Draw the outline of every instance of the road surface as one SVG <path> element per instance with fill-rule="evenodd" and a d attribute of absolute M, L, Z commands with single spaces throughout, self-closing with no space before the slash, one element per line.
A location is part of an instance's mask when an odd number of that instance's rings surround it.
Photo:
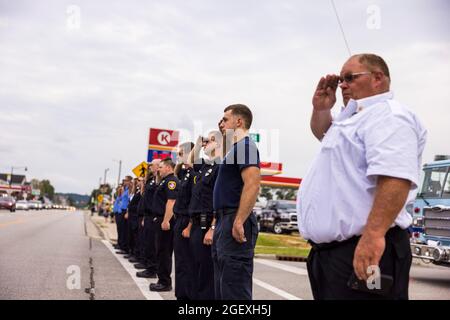
<path fill-rule="evenodd" d="M 148 290 L 150 280 L 136 278 L 134 269 L 130 263 L 121 256 L 116 255 L 109 242 L 102 239 L 97 229 L 82 211 L 41 210 L 43 211 L 16 212 L 0 211 L 0 299 L 75 299 L 80 300 L 127 299 L 138 300 L 149 299 L 175 299 L 173 292 L 155 293 Z M 305 263 L 281 261 L 266 259 L 255 259 L 254 284 L 254 299 L 260 300 L 299 299 L 312 299 Z M 428 265 L 413 264 L 411 271 L 410 292 L 410 299 L 450 299 L 450 268 Z"/>

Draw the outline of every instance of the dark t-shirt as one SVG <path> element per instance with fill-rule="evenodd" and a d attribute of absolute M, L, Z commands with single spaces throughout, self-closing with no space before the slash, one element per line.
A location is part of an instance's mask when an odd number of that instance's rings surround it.
<path fill-rule="evenodd" d="M 218 173 L 214 188 L 214 210 L 229 208 L 238 208 L 243 186 L 243 181 L 241 175 L 241 171 L 245 168 L 253 166 L 260 168 L 259 152 L 254 142 L 247 137 L 245 138 L 235 143 L 219 166 Z"/>
<path fill-rule="evenodd" d="M 201 213 L 205 213 L 211 215 L 213 214 L 213 193 L 219 165 L 214 162 L 211 164 L 205 163 L 196 173 L 194 180 L 192 192 L 191 202 L 189 208 L 189 212 L 191 216 L 195 216 Z"/>
<path fill-rule="evenodd" d="M 165 213 L 167 200 L 172 199 L 176 199 L 177 197 L 179 182 L 178 178 L 174 174 L 170 174 L 161 180 L 160 184 L 158 186 L 155 191 L 152 203 L 152 213 L 158 216 L 164 216 Z"/>
<path fill-rule="evenodd" d="M 194 180 L 195 173 L 193 168 L 189 168 L 183 169 L 178 173 L 178 178 L 180 182 L 176 202 L 174 206 L 174 213 L 178 215 L 189 215 L 188 210 L 191 197 L 193 180 Z"/>

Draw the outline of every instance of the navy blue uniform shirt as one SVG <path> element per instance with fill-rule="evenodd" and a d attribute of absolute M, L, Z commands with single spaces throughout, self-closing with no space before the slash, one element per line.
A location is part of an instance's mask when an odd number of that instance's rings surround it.
<path fill-rule="evenodd" d="M 192 190 L 192 186 L 195 174 L 193 168 L 186 168 L 188 169 L 183 169 L 178 173 L 179 185 L 178 193 L 175 205 L 173 210 L 175 214 L 189 216 L 188 210 L 191 197 Z"/>
<path fill-rule="evenodd" d="M 165 214 L 167 200 L 172 199 L 176 200 L 179 185 L 179 181 L 177 177 L 172 173 L 162 179 L 155 191 L 152 203 L 152 213 L 158 216 L 164 216 Z"/>
<path fill-rule="evenodd" d="M 196 174 L 192 191 L 191 203 L 189 208 L 189 212 L 191 216 L 195 216 L 199 214 L 204 213 L 211 215 L 213 214 L 213 197 L 214 187 L 217 175 L 219 165 L 213 161 L 211 164 L 205 163 Z"/>
<path fill-rule="evenodd" d="M 259 152 L 255 144 L 248 136 L 234 144 L 219 166 L 218 173 L 214 188 L 214 210 L 229 208 L 238 208 L 243 187 L 243 181 L 241 175 L 241 171 L 245 168 L 253 166 L 260 167 Z"/>
<path fill-rule="evenodd" d="M 152 214 L 151 209 L 152 211 L 152 205 L 154 193 L 157 187 L 156 178 L 152 177 L 154 178 L 149 179 L 146 184 L 145 187 L 145 191 L 143 196 L 144 202 L 144 210 L 145 216 L 151 216 Z"/>

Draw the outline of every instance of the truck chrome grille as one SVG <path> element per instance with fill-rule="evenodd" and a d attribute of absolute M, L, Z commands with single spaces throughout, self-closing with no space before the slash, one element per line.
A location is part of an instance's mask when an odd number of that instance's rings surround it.
<path fill-rule="evenodd" d="M 450 238 L 450 209 L 448 208 L 442 210 L 438 210 L 430 208 L 424 208 L 424 224 L 425 234 L 431 236 L 447 237 Z"/>

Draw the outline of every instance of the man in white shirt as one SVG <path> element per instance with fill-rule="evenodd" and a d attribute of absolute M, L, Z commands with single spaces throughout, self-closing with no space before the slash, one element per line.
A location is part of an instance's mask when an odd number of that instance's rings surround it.
<path fill-rule="evenodd" d="M 329 75 L 322 77 L 313 96 L 312 132 L 321 142 L 322 146 L 299 190 L 298 207 L 301 234 L 313 245 L 307 264 L 314 299 L 408 299 L 409 272 L 412 260 L 407 229 L 411 222 L 411 217 L 405 210 L 406 203 L 413 200 L 418 183 L 422 154 L 426 138 L 426 131 L 413 113 L 393 99 L 393 93 L 389 91 L 391 81 L 388 66 L 382 58 L 373 54 L 360 54 L 351 57 L 343 66 L 340 75 Z M 344 106 L 340 113 L 333 117 L 330 111 L 336 101 L 337 86 L 341 87 Z"/>

